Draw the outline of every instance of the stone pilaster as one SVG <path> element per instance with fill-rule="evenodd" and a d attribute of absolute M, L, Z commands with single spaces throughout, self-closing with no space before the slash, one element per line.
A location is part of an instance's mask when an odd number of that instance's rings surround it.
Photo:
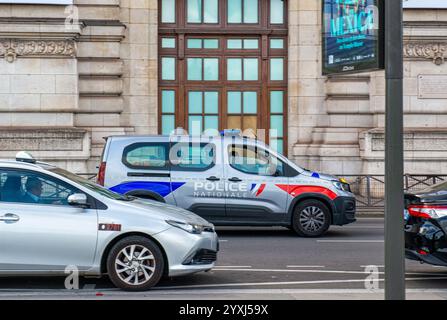
<path fill-rule="evenodd" d="M 157 51 L 158 37 L 157 0 L 150 0 L 146 1 L 121 1 L 121 16 L 122 22 L 126 24 L 126 37 L 122 43 L 121 52 L 121 57 L 124 62 L 124 89 L 123 96 L 125 108 L 122 115 L 121 122 L 122 126 L 129 126 L 134 128 L 135 133 L 142 134 L 153 134 L 157 132 L 157 121 L 158 117 L 157 110 L 157 92 L 158 82 L 157 71 L 158 49 Z"/>
<path fill-rule="evenodd" d="M 302 1 L 298 0 L 290 0 L 289 5 L 289 146 L 289 155 L 301 165 L 308 166 L 312 160 L 307 156 L 312 139 L 313 129 L 318 126 L 327 124 L 327 115 L 324 103 L 325 94 L 324 87 L 324 79 L 321 75 L 320 63 L 321 59 L 321 38 L 320 34 L 321 26 L 321 1 L 317 0 Z"/>

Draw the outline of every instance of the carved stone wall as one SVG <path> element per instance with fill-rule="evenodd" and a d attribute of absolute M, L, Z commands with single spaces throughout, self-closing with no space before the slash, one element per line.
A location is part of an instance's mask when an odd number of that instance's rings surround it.
<path fill-rule="evenodd" d="M 156 132 L 157 96 L 157 0 L 137 1 L 103 0 L 74 0 L 74 7 L 55 5 L 26 5 L 0 4 L 0 104 L 0 145 L 4 147 L 0 152 L 0 157 L 13 157 L 16 151 L 25 148 L 44 159 L 77 172 L 95 172 L 104 143 L 104 137 L 137 132 L 144 134 Z M 53 152 L 49 151 L 53 144 Z"/>
<path fill-rule="evenodd" d="M 76 42 L 73 40 L 64 40 L 60 41 L 50 40 L 31 40 L 9 39 L 0 39 L 0 57 L 4 57 L 9 63 L 15 62 L 18 56 L 23 57 L 37 56 L 42 57 L 48 56 L 53 57 L 76 57 Z"/>
<path fill-rule="evenodd" d="M 383 130 L 385 123 L 385 80 L 383 71 L 346 76 L 321 77 L 321 50 L 314 49 L 320 38 L 321 23 L 320 18 L 321 0 L 309 0 L 302 5 L 298 1 L 299 17 L 304 25 L 299 33 L 298 59 L 313 51 L 313 57 L 305 64 L 288 71 L 295 73 L 297 78 L 305 78 L 290 90 L 298 96 L 297 105 L 289 106 L 291 125 L 298 127 L 290 155 L 297 163 L 314 170 L 319 170 L 336 174 L 383 174 L 384 153 L 378 146 L 383 145 Z M 447 54 L 447 10 L 404 10 L 404 103 L 406 135 L 406 164 L 405 168 L 407 173 L 447 173 L 447 144 L 445 138 L 447 131 L 447 65 L 445 61 Z M 318 9 L 317 15 L 312 13 Z"/>
<path fill-rule="evenodd" d="M 157 0 L 133 1 L 107 0 L 74 0 L 75 11 L 67 11 L 64 6 L 50 5 L 22 5 L 0 4 L 0 124 L 0 130 L 7 141 L 0 153 L 0 157 L 12 157 L 28 138 L 18 139 L 15 146 L 11 135 L 26 129 L 32 142 L 28 147 L 47 160 L 78 172 L 95 172 L 106 136 L 135 133 L 148 134 L 157 132 L 157 84 L 158 68 L 157 53 L 158 31 Z M 383 151 L 367 149 L 374 144 L 363 143 L 371 136 L 381 139 L 375 130 L 384 130 L 384 72 L 375 72 L 352 76 L 324 77 L 321 72 L 321 0 L 289 0 L 289 6 L 288 121 L 289 156 L 302 166 L 335 174 L 382 173 Z M 447 10 L 405 10 L 405 126 L 413 133 L 409 139 L 429 141 L 443 137 L 447 115 L 447 84 L 446 50 L 447 46 Z M 444 169 L 442 157 L 424 159 L 421 153 L 407 161 L 408 173 L 418 173 Z M 74 137 L 72 150 L 68 151 L 60 143 L 66 136 Z M 78 18 L 66 25 L 67 15 L 75 12 Z M 49 141 L 53 141 L 57 147 L 55 152 L 48 151 Z M 58 129 L 48 136 L 42 133 L 48 129 Z"/>
<path fill-rule="evenodd" d="M 445 61 L 445 57 L 447 49 L 447 42 L 443 43 L 439 42 L 429 42 L 407 41 L 404 45 L 404 55 L 405 59 L 410 60 L 432 60 L 434 64 L 439 65 L 443 64 Z"/>

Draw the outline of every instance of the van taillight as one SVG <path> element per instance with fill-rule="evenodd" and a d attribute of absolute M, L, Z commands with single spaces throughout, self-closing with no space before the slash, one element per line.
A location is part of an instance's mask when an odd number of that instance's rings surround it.
<path fill-rule="evenodd" d="M 100 185 L 104 186 L 105 181 L 106 163 L 107 162 L 102 162 L 99 168 L 99 169 L 97 177 L 97 183 Z"/>

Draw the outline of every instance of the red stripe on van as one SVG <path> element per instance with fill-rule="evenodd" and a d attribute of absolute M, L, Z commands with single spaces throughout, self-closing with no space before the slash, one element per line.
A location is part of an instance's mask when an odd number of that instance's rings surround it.
<path fill-rule="evenodd" d="M 300 194 L 309 193 L 317 193 L 322 194 L 328 197 L 333 201 L 336 197 L 337 199 L 337 194 L 329 189 L 325 188 L 326 187 L 315 186 L 293 185 L 284 185 L 278 184 L 277 187 L 290 194 L 291 196 L 296 197 L 302 195 Z"/>
<path fill-rule="evenodd" d="M 265 190 L 266 184 L 262 184 L 258 190 L 256 194 L 256 196 L 257 196 L 261 195 L 264 190 Z"/>

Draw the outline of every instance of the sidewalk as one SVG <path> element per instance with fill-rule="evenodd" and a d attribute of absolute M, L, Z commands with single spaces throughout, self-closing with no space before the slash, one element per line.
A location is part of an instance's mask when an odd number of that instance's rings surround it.
<path fill-rule="evenodd" d="M 356 216 L 358 218 L 384 218 L 384 210 L 378 209 L 357 209 Z"/>
<path fill-rule="evenodd" d="M 135 293 L 116 290 L 108 290 L 100 292 L 83 290 L 79 291 L 55 290 L 57 291 L 39 291 L 3 292 L 0 293 L 0 300 L 26 300 L 30 299 L 35 300 L 143 300 L 192 300 L 196 301 L 213 300 L 223 300 L 227 301 L 232 300 L 384 300 L 384 290 L 369 291 L 364 289 L 256 289 L 216 289 L 214 290 L 154 290 L 147 292 Z M 407 300 L 447 300 L 447 289 L 407 289 Z"/>

